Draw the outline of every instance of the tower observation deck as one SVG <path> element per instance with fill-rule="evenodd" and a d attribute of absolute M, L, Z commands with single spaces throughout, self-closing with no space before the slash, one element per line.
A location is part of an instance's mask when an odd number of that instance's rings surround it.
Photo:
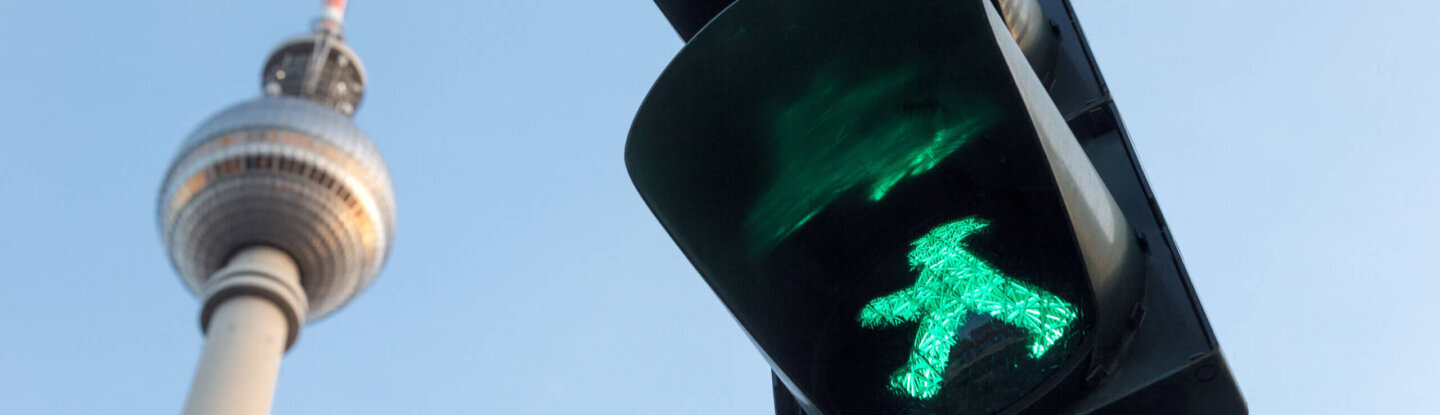
<path fill-rule="evenodd" d="M 395 203 L 387 168 L 373 142 L 350 120 L 364 96 L 366 75 L 360 59 L 344 42 L 341 27 L 345 5 L 344 0 L 327 0 L 313 32 L 283 41 L 265 62 L 261 77 L 262 96 L 224 109 L 203 122 L 184 140 L 161 186 L 157 209 L 160 231 L 173 265 L 187 286 L 203 299 L 200 324 L 208 339 L 186 407 L 185 414 L 268 414 L 281 355 L 294 344 L 303 324 L 334 312 L 355 297 L 380 272 L 393 239 Z"/>

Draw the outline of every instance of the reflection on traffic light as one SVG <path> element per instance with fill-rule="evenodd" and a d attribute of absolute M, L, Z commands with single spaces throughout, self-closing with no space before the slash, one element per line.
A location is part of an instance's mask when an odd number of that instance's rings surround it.
<path fill-rule="evenodd" d="M 995 120 L 993 108 L 945 108 L 917 83 L 918 68 L 901 68 L 859 83 L 845 82 L 837 71 L 823 71 L 813 80 L 806 94 L 782 110 L 776 120 L 773 132 L 776 178 L 757 202 L 746 223 L 754 250 L 751 254 L 760 254 L 773 247 L 846 192 L 863 185 L 869 201 L 878 202 L 901 180 L 928 172 Z"/>
<path fill-rule="evenodd" d="M 908 255 L 910 267 L 921 272 L 918 281 L 911 287 L 871 301 L 860 312 L 858 320 L 865 328 L 880 328 L 916 321 L 920 323 L 908 362 L 891 377 L 891 389 L 922 399 L 930 398 L 939 393 L 951 350 L 958 340 L 958 332 L 969 314 L 986 314 L 998 320 L 1023 329 L 1029 336 L 1030 357 L 1039 358 L 1062 337 L 1077 315 L 1075 307 L 1061 298 L 1012 278 L 972 254 L 964 239 L 988 226 L 988 222 L 973 216 L 937 227 L 911 245 L 915 248 Z"/>

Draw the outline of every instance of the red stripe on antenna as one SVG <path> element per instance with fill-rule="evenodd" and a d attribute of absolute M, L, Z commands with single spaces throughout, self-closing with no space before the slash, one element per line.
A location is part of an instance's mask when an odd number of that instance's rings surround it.
<path fill-rule="evenodd" d="M 343 21 L 346 4 L 346 0 L 325 0 L 321 15 L 319 22 L 320 27 L 327 31 L 338 33 L 341 25 Z"/>

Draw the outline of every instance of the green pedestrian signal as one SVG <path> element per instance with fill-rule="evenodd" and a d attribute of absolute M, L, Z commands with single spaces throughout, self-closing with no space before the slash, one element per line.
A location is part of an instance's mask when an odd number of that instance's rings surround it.
<path fill-rule="evenodd" d="M 1068 0 L 654 0 L 686 45 L 658 78 L 635 117 L 624 152 L 631 179 L 651 211 L 759 349 L 771 366 L 777 415 L 1131 414 L 1230 415 L 1246 413 L 1244 402 L 1215 338 Z"/>
<path fill-rule="evenodd" d="M 762 351 L 777 376 L 809 414 L 986 414 L 1059 405 L 1068 396 L 1051 392 L 1077 390 L 1114 356 L 1142 290 L 1144 258 L 1127 221 L 988 0 L 739 0 L 690 40 L 656 82 L 635 118 L 626 147 L 626 163 L 637 190 L 675 242 Z"/>
<path fill-rule="evenodd" d="M 989 223 L 981 219 L 971 217 L 935 228 L 913 244 L 908 260 L 911 268 L 920 272 L 919 279 L 912 287 L 868 302 L 858 316 L 859 323 L 866 328 L 881 328 L 913 322 L 920 322 L 908 362 L 892 376 L 890 384 L 892 389 L 916 398 L 927 399 L 937 395 L 960 328 L 969 314 L 986 314 L 998 320 L 1023 329 L 1028 334 L 1030 357 L 1039 358 L 1062 337 L 1077 315 L 1075 307 L 1063 299 L 1006 275 L 970 252 L 964 241 L 969 236 L 984 229 Z"/>

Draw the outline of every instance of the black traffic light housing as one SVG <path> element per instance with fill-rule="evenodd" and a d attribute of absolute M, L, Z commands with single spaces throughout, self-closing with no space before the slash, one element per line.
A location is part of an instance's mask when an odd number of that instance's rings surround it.
<path fill-rule="evenodd" d="M 1053 67 L 1045 75 L 1048 94 L 1131 228 L 1139 245 L 1145 247 L 1143 282 L 1144 295 L 1138 307 L 1127 308 L 1124 323 L 1131 325 L 1126 333 L 1106 335 L 1113 341 L 1129 343 L 1115 358 L 1086 362 L 1083 369 L 1036 389 L 1046 389 L 1000 409 L 1007 412 L 1233 414 L 1247 411 L 1180 261 L 1178 252 L 1131 149 L 1130 143 L 1067 0 L 1039 0 L 1057 41 Z M 652 194 L 645 197 L 648 203 L 716 290 L 774 364 L 784 351 L 765 349 L 766 341 L 758 338 L 755 319 L 742 317 L 733 297 L 745 295 L 783 302 L 789 299 L 765 297 L 774 293 L 738 293 L 713 281 L 710 273 L 722 273 L 728 270 L 705 270 L 704 257 L 708 248 L 682 240 L 681 230 L 666 221 Z M 730 2 L 722 0 L 655 0 L 682 38 L 689 41 Z M 776 379 L 776 414 L 789 415 L 809 406 L 812 412 L 822 412 L 815 402 L 795 401 L 794 384 Z M 907 413 L 946 412 L 932 406 L 906 408 Z M 626 156 L 635 177 L 634 148 L 629 148 Z M 692 53 L 739 53 L 734 51 L 688 51 Z M 644 196 L 648 191 L 637 176 L 637 186 Z M 776 1 L 766 6 L 793 4 L 798 2 Z M 646 110 L 635 120 L 639 131 Z M 832 407 L 828 413 L 851 413 Z M 696 96 L 696 101 L 716 98 Z M 906 2 L 890 2 L 898 8 Z M 686 47 L 711 47 L 697 44 Z M 632 147 L 636 132 L 632 130 Z M 727 266 L 710 264 L 710 268 Z"/>

